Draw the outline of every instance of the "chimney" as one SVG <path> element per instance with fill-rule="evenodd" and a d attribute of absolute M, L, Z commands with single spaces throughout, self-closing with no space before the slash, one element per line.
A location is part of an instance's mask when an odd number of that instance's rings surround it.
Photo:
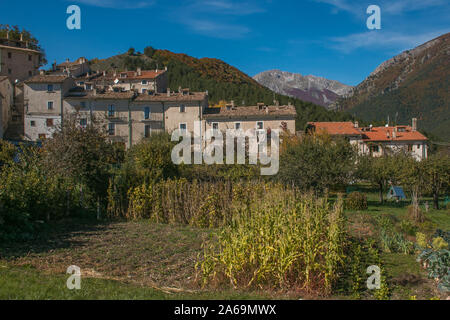
<path fill-rule="evenodd" d="M 265 113 L 268 114 L 269 112 L 269 107 L 267 106 L 265 106 Z"/>
<path fill-rule="evenodd" d="M 103 76 L 106 76 L 106 71 L 104 70 L 103 72 Z"/>
<path fill-rule="evenodd" d="M 142 75 L 141 67 L 138 67 L 137 70 L 137 75 L 140 76 Z"/>
<path fill-rule="evenodd" d="M 56 71 L 56 67 L 57 63 L 56 65 L 56 59 L 52 65 L 52 70 L 55 71 Z"/>
<path fill-rule="evenodd" d="M 20 33 L 20 41 L 23 41 L 23 33 Z"/>
<path fill-rule="evenodd" d="M 395 139 L 397 138 L 397 127 L 394 127 L 392 135 L 392 138 Z"/>
<path fill-rule="evenodd" d="M 412 118 L 412 131 L 417 131 L 417 118 Z"/>
<path fill-rule="evenodd" d="M 168 70 L 166 65 L 165 67 L 165 71 L 167 71 Z"/>
<path fill-rule="evenodd" d="M 6 39 L 9 39 L 9 29 L 6 34 Z"/>
<path fill-rule="evenodd" d="M 231 100 L 231 107 L 234 108 L 235 106 L 234 100 Z"/>
<path fill-rule="evenodd" d="M 171 93 L 170 88 L 167 88 L 167 96 L 170 97 Z"/>
<path fill-rule="evenodd" d="M 359 124 L 358 121 L 355 121 L 354 126 L 354 128 L 359 128 Z"/>
<path fill-rule="evenodd" d="M 179 86 L 178 89 L 178 93 L 181 93 L 181 86 Z"/>
<path fill-rule="evenodd" d="M 97 90 L 95 87 L 93 90 L 93 95 L 96 96 L 97 94 Z"/>

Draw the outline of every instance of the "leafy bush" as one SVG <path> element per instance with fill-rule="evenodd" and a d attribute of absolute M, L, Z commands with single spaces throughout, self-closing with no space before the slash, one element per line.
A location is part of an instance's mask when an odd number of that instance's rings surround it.
<path fill-rule="evenodd" d="M 266 204 L 260 208 L 250 208 L 234 218 L 231 225 L 225 227 L 216 234 L 216 239 L 204 244 L 204 254 L 200 257 L 196 266 L 204 285 L 209 284 L 220 286 L 230 282 L 233 287 L 261 287 L 301 289 L 325 294 L 330 293 L 333 285 L 336 281 L 338 276 L 338 270 L 344 261 L 345 232 L 341 200 L 332 208 L 327 200 L 306 197 L 294 203 L 287 204 L 282 201 Z"/>
<path fill-rule="evenodd" d="M 423 233 L 417 232 L 416 235 L 416 241 L 419 248 L 424 249 L 428 247 L 428 243 L 426 235 Z"/>
<path fill-rule="evenodd" d="M 356 192 L 351 192 L 345 200 L 345 208 L 351 210 L 367 210 L 368 206 L 367 201 L 367 196 L 364 194 L 360 192 L 354 191 Z"/>
<path fill-rule="evenodd" d="M 432 244 L 433 249 L 436 250 L 447 249 L 448 247 L 448 243 L 441 237 L 437 237 L 433 239 Z"/>
<path fill-rule="evenodd" d="M 426 249 L 421 252 L 417 258 L 417 261 L 421 263 L 428 271 L 428 277 L 434 279 L 438 282 L 438 287 L 441 291 L 446 292 L 450 292 L 450 251 L 447 249 L 436 250 L 430 249 Z"/>
<path fill-rule="evenodd" d="M 415 224 L 408 220 L 402 220 L 400 223 L 400 230 L 404 233 L 408 235 L 412 235 L 416 234 L 417 230 L 417 226 Z"/>

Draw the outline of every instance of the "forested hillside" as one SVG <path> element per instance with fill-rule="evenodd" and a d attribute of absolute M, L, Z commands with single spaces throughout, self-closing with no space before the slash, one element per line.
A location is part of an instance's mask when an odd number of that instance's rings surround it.
<path fill-rule="evenodd" d="M 215 104 L 222 100 L 234 100 L 237 105 L 254 105 L 258 102 L 263 102 L 272 105 L 274 100 L 278 100 L 282 105 L 290 102 L 296 106 L 297 112 L 296 130 L 303 130 L 307 121 L 342 121 L 352 119 L 351 115 L 343 112 L 327 111 L 324 107 L 276 93 L 258 83 L 253 79 L 238 69 L 218 59 L 208 58 L 199 59 L 183 54 L 173 53 L 167 50 L 159 50 L 147 47 L 142 54 L 131 48 L 127 53 L 100 60 L 96 59 L 91 60 L 91 70 L 136 70 L 137 66 L 143 69 L 168 68 L 169 88 L 176 89 L 180 86 L 189 88 L 194 91 L 209 91 L 210 103 Z"/>
<path fill-rule="evenodd" d="M 366 79 L 355 88 L 351 96 L 337 102 L 338 106 L 367 121 L 384 120 L 389 116 L 390 120 L 402 124 L 409 124 L 414 116 L 418 119 L 419 129 L 427 131 L 442 140 L 450 141 L 450 32 L 413 49 L 404 52 L 383 63 Z"/>

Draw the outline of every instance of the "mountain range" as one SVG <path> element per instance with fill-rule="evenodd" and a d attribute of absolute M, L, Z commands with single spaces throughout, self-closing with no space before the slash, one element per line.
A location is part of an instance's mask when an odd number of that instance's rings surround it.
<path fill-rule="evenodd" d="M 329 80 L 321 77 L 310 75 L 302 76 L 304 75 L 278 70 L 270 70 L 259 73 L 253 77 L 257 82 L 272 90 L 277 93 L 293 97 L 327 107 L 331 105 L 339 98 L 349 93 L 352 89 L 352 87 L 341 83 L 335 80 Z"/>

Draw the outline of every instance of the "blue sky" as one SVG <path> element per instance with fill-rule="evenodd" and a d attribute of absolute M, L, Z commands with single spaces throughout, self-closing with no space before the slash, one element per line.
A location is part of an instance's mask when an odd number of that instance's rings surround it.
<path fill-rule="evenodd" d="M 304 74 L 311 74 L 337 80 L 350 85 L 358 84 L 383 61 L 404 50 L 412 48 L 435 37 L 450 31 L 450 0 L 377 0 L 365 1 L 337 0 L 259 0 L 193 0 L 181 1 L 143 0 L 86 0 L 76 1 L 58 0 L 54 1 L 0 0 L 0 23 L 22 26 L 31 31 L 41 42 L 46 52 L 48 61 L 74 59 L 80 56 L 104 58 L 126 51 L 130 46 L 141 52 L 146 45 L 199 57 L 212 57 L 221 59 L 252 76 L 259 72 L 272 69 L 278 69 Z M 66 26 L 66 7 L 75 3 L 81 7 L 81 30 L 68 30 Z M 366 26 L 366 9 L 371 3 L 381 7 L 381 30 L 368 30 Z"/>

